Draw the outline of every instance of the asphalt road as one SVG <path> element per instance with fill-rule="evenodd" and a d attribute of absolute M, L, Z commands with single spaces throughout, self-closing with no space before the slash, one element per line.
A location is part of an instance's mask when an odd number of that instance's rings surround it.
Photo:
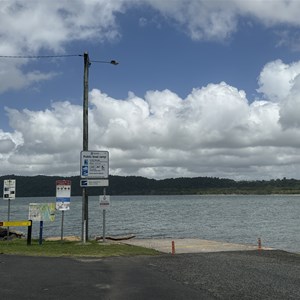
<path fill-rule="evenodd" d="M 133 300 L 164 299 L 240 299 L 300 299 L 300 255 L 279 251 L 236 251 L 229 252 L 169 255 L 164 255 L 152 257 L 120 257 L 99 259 L 95 258 L 58 258 L 0 255 L 0 271 L 1 285 L 0 296 L 2 300 L 29 299 L 127 299 Z"/>

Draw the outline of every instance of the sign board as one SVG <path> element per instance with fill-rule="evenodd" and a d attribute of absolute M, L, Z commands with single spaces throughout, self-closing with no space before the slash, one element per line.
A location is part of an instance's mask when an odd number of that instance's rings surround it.
<path fill-rule="evenodd" d="M 71 181 L 69 180 L 57 180 L 56 183 L 56 209 L 59 210 L 63 211 L 68 210 L 70 209 L 70 205 L 71 189 Z"/>
<path fill-rule="evenodd" d="M 104 178 L 108 178 L 109 174 L 109 152 L 107 151 L 81 151 L 81 161 L 80 170 L 81 178 L 99 178 L 97 179 Z"/>
<path fill-rule="evenodd" d="M 83 187 L 104 187 L 109 186 L 109 180 L 107 179 L 82 179 L 80 182 L 80 186 Z"/>
<path fill-rule="evenodd" d="M 28 219 L 34 221 L 54 221 L 55 219 L 55 210 L 56 206 L 55 203 L 30 203 L 29 206 L 29 215 Z"/>
<path fill-rule="evenodd" d="M 105 210 L 109 209 L 110 205 L 110 196 L 106 195 L 101 195 L 103 196 L 99 196 L 99 200 L 100 208 L 103 210 Z"/>
<path fill-rule="evenodd" d="M 0 226 L 8 227 L 12 226 L 13 227 L 22 226 L 26 227 L 31 226 L 31 221 L 2 221 L 4 222 L 0 222 Z"/>
<path fill-rule="evenodd" d="M 3 191 L 3 199 L 8 200 L 15 199 L 16 189 L 16 180 L 14 179 L 7 179 L 9 180 L 4 180 Z"/>

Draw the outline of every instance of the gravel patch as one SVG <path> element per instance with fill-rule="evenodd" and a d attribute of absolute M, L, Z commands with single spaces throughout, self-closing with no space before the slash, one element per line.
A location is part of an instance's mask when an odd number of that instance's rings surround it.
<path fill-rule="evenodd" d="M 165 274 L 170 278 L 198 290 L 205 291 L 216 299 L 277 299 L 300 299 L 300 255 L 281 251 L 240 251 L 230 252 L 208 253 L 169 255 L 165 255 L 157 257 L 152 257 L 149 261 L 149 266 Z"/>

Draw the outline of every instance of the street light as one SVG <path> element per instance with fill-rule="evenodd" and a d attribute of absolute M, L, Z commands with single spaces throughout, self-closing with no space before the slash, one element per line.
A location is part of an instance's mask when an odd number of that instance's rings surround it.
<path fill-rule="evenodd" d="M 108 63 L 114 65 L 118 65 L 118 62 L 116 60 L 106 61 L 91 61 L 89 58 L 88 52 L 83 53 L 84 61 L 84 66 L 83 89 L 83 151 L 88 151 L 88 93 L 89 71 L 89 67 L 92 62 L 99 63 Z M 88 196 L 87 191 L 85 187 L 83 187 L 82 192 L 82 242 L 85 243 L 88 236 Z"/>

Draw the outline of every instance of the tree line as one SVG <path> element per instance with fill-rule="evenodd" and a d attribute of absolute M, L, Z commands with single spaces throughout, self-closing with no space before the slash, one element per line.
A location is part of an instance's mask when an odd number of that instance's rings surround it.
<path fill-rule="evenodd" d="M 300 194 L 300 180 L 283 178 L 282 179 L 243 181 L 236 181 L 232 179 L 213 177 L 173 178 L 157 180 L 138 176 L 117 176 L 111 175 L 109 178 L 109 187 L 107 187 L 107 194 L 114 195 L 163 195 L 216 194 Z M 80 176 L 74 176 L 70 177 L 48 176 L 41 175 L 35 176 L 27 176 L 8 175 L 0 177 L 0 187 L 3 192 L 3 181 L 6 179 L 16 179 L 16 197 L 45 197 L 56 196 L 56 181 L 64 179 L 71 180 L 71 190 L 72 196 L 80 196 L 82 193 L 82 189 L 80 186 Z M 87 189 L 89 195 L 101 195 L 103 192 L 103 188 L 93 187 Z"/>

